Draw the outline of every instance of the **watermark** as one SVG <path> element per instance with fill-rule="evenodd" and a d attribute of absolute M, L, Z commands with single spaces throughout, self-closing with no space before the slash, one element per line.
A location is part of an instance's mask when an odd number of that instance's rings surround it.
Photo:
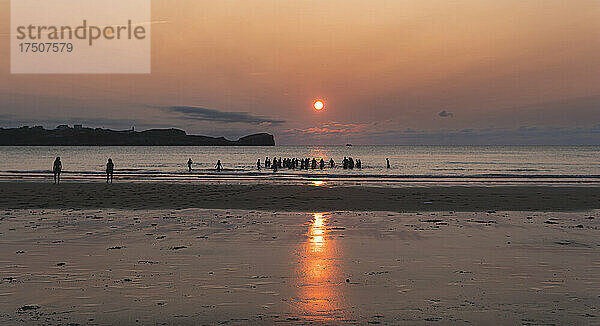
<path fill-rule="evenodd" d="M 66 74 L 89 73 L 110 73 L 139 74 L 150 73 L 151 61 L 151 23 L 150 0 L 11 0 L 11 74 L 35 74 L 62 73 Z"/>

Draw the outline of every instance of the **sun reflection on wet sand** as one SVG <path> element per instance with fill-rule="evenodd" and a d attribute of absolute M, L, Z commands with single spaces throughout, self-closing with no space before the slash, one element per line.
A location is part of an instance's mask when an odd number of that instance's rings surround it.
<path fill-rule="evenodd" d="M 328 216 L 322 213 L 314 213 L 308 228 L 307 239 L 301 246 L 301 260 L 298 272 L 297 285 L 299 289 L 296 305 L 299 313 L 308 319 L 336 320 L 344 318 L 343 301 L 343 291 L 344 282 L 338 264 L 341 257 L 337 242 L 328 232 L 327 226 Z"/>

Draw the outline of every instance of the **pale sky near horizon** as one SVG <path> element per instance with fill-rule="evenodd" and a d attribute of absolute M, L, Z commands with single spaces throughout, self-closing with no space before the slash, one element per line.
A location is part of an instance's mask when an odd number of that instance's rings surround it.
<path fill-rule="evenodd" d="M 184 0 L 152 0 L 152 73 L 148 75 L 11 75 L 9 52 L 9 0 L 0 1 L 0 127 L 41 124 L 51 128 L 62 122 L 119 129 L 135 125 L 137 129 L 175 126 L 191 133 L 234 138 L 258 131 L 273 132 L 280 144 L 443 144 L 447 143 L 470 144 L 600 144 L 600 0 L 557 1 L 473 0 L 331 0 L 327 1 L 241 0 L 200 1 Z M 318 98 L 326 100 L 326 109 L 320 113 L 312 109 L 312 101 Z"/>

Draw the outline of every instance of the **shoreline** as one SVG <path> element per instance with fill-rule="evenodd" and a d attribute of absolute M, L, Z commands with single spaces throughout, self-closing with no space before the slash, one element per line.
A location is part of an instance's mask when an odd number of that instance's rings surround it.
<path fill-rule="evenodd" d="M 45 183 L 19 182 L 0 182 L 0 209 L 31 209 L 35 208 L 82 209 L 108 208 L 125 209 L 182 209 L 193 208 L 216 209 L 235 209 L 269 211 L 319 212 L 332 211 L 391 211 L 398 212 L 443 211 L 469 212 L 482 211 L 581 211 L 600 209 L 600 187 L 520 186 L 444 186 L 389 188 L 360 186 L 346 187 L 342 186 L 330 187 L 309 185 L 239 184 L 200 184 L 178 183 L 117 183 L 110 185 L 102 183 L 67 183 L 56 185 Z"/>

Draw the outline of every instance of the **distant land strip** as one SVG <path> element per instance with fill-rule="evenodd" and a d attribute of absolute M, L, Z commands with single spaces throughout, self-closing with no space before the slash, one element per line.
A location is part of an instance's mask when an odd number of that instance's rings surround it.
<path fill-rule="evenodd" d="M 139 132 L 133 129 L 122 131 L 98 128 L 90 128 L 79 125 L 70 126 L 66 125 L 61 125 L 51 130 L 38 126 L 32 127 L 26 126 L 18 128 L 0 128 L 0 146 L 275 146 L 274 135 L 266 133 L 260 133 L 246 136 L 234 141 L 229 140 L 223 137 L 216 138 L 212 137 L 195 135 L 188 135 L 185 131 L 177 129 L 152 129 Z"/>

